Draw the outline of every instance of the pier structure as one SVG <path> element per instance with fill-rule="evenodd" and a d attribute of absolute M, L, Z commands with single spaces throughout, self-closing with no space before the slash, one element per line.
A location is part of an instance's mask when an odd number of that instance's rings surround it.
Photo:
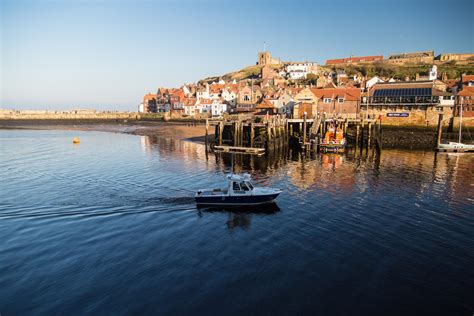
<path fill-rule="evenodd" d="M 374 118 L 327 117 L 323 114 L 309 119 L 305 112 L 302 119 L 287 118 L 277 115 L 269 117 L 261 116 L 243 116 L 235 115 L 225 118 L 214 118 L 206 120 L 206 148 L 217 151 L 247 153 L 260 155 L 285 146 L 290 146 L 306 152 L 319 151 L 321 140 L 330 127 L 334 126 L 343 130 L 344 135 L 355 148 L 374 148 L 379 155 L 382 149 L 382 136 L 381 121 Z M 215 133 L 211 140 L 209 136 L 211 131 Z"/>
<path fill-rule="evenodd" d="M 237 152 L 253 154 L 262 154 L 266 151 L 274 149 L 288 144 L 287 120 L 279 116 L 274 116 L 267 118 L 237 115 L 233 115 L 225 119 L 206 119 L 206 148 L 209 147 L 214 150 L 229 152 Z M 209 132 L 214 128 L 214 138 L 209 141 Z"/>
<path fill-rule="evenodd" d="M 380 155 L 382 148 L 382 136 L 381 121 L 374 118 L 355 118 L 333 117 L 328 117 L 321 115 L 307 120 L 306 113 L 302 119 L 287 119 L 288 128 L 290 137 L 296 137 L 302 150 L 309 151 L 318 151 L 321 140 L 332 125 L 342 130 L 345 137 L 349 139 L 350 143 L 356 147 L 361 149 L 365 147 L 374 148 Z"/>

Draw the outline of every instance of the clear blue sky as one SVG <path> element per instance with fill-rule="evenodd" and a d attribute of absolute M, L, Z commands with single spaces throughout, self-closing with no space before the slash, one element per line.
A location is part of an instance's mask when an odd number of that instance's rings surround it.
<path fill-rule="evenodd" d="M 153 1 L 39 1 L 1 0 L 1 108 L 32 109 L 56 109 L 89 108 L 117 110 L 135 110 L 143 95 L 148 92 L 155 92 L 158 86 L 177 86 L 187 82 L 194 82 L 204 77 L 223 74 L 255 63 L 264 41 L 274 56 L 287 60 L 308 60 L 324 63 L 326 59 L 345 57 L 352 55 L 373 55 L 426 50 L 434 50 L 436 54 L 474 52 L 474 0 L 463 0 L 335 1 Z"/>

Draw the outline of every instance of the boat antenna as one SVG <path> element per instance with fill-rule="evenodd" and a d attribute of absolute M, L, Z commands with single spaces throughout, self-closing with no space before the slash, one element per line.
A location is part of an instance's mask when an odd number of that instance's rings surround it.
<path fill-rule="evenodd" d="M 462 112 L 463 102 L 463 98 L 461 95 L 460 110 L 460 114 L 459 131 L 459 143 L 463 142 L 462 141 Z"/>

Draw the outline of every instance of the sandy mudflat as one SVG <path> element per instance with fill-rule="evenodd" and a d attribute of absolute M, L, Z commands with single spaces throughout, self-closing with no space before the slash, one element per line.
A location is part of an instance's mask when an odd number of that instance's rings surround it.
<path fill-rule="evenodd" d="M 204 142 L 205 128 L 204 124 L 198 125 L 194 125 L 190 123 L 159 122 L 137 121 L 128 122 L 94 121 L 89 120 L 81 121 L 70 121 L 30 120 L 26 121 L 22 120 L 0 120 L 0 129 L 26 129 L 49 130 L 68 130 L 95 131 L 124 133 L 138 135 L 188 140 L 196 142 Z"/>

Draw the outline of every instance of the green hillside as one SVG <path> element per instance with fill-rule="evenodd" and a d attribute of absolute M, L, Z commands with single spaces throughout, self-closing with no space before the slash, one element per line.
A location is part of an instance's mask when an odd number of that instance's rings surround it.
<path fill-rule="evenodd" d="M 388 63 L 380 62 L 367 65 L 355 65 L 332 67 L 323 67 L 327 70 L 334 70 L 339 69 L 344 70 L 349 75 L 359 74 L 365 76 L 371 77 L 375 75 L 385 77 L 394 77 L 392 78 L 403 80 L 407 77 L 411 79 L 415 79 L 417 73 L 422 76 L 428 74 L 431 65 L 425 64 L 394 65 Z M 454 79 L 461 78 L 461 74 L 474 74 L 474 63 L 465 65 L 457 64 L 453 62 L 438 65 L 438 74 L 441 75 L 446 72 L 448 79 Z"/>

